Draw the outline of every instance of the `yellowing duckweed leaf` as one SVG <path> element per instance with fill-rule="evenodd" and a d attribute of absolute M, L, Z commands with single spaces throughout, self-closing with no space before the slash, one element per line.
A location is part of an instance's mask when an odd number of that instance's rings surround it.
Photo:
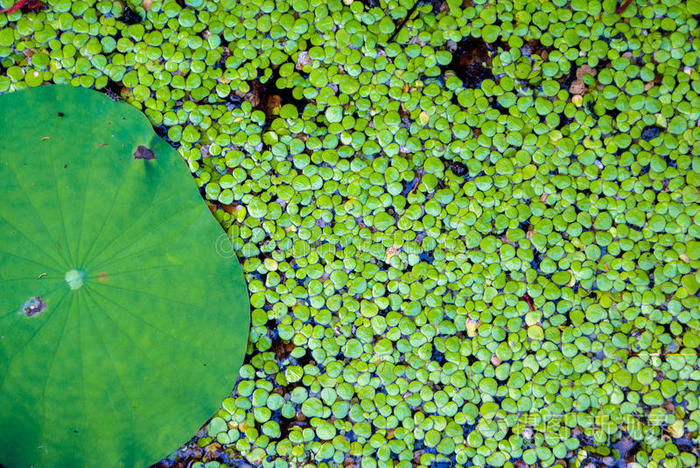
<path fill-rule="evenodd" d="M 215 247 L 224 234 L 203 202 L 186 167 L 175 151 L 154 134 L 145 117 L 129 105 L 114 102 L 97 92 L 66 86 L 46 86 L 0 96 L 0 347 L 0 462 L 9 467 L 43 467 L 148 466 L 185 442 L 211 416 L 233 386 L 246 349 L 249 323 L 248 295 L 241 267 L 233 257 L 218 255 Z"/>

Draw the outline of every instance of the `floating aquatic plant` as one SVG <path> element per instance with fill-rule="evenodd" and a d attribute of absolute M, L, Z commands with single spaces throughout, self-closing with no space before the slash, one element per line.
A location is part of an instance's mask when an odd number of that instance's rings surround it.
<path fill-rule="evenodd" d="M 145 117 L 130 105 L 115 102 L 95 91 L 57 84 L 0 96 L 0 168 L 2 208 L 0 215 L 0 429 L 0 462 L 10 467 L 43 466 L 144 466 L 157 461 L 185 441 L 208 419 L 233 386 L 245 352 L 248 334 L 248 297 L 242 271 L 235 258 L 217 253 L 223 232 L 200 197 L 186 167 L 175 151 L 155 134 Z"/>
<path fill-rule="evenodd" d="M 700 76 L 698 66 L 700 1 L 676 0 L 472 0 L 127 0 L 123 2 L 51 0 L 47 9 L 0 14 L 0 93 L 57 82 L 92 88 L 138 107 L 188 164 L 203 195 L 233 242 L 249 285 L 252 326 L 247 356 L 234 392 L 186 449 L 162 461 L 167 466 L 197 459 L 194 468 L 223 465 L 403 467 L 564 465 L 695 466 L 700 425 L 697 348 L 699 344 L 700 186 Z M 0 0 L 7 9 L 15 0 Z"/>

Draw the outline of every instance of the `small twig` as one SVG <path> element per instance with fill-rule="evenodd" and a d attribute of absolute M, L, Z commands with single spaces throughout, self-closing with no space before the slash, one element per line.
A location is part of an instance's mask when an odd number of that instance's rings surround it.
<path fill-rule="evenodd" d="M 18 0 L 20 1 L 16 3 L 10 7 L 3 10 L 0 10 L 0 13 L 4 13 L 10 15 L 24 6 L 30 0 Z"/>
<path fill-rule="evenodd" d="M 0 13 L 11 14 L 21 9 L 29 0 L 20 0 L 10 7 L 2 10 L 0 10 Z"/>
<path fill-rule="evenodd" d="M 625 9 L 631 2 L 633 0 L 625 0 L 622 4 L 616 11 L 617 15 L 618 14 L 622 13 Z"/>
<path fill-rule="evenodd" d="M 407 13 L 407 14 L 399 25 L 392 34 L 387 41 L 387 43 L 391 42 L 396 36 L 407 20 L 410 19 L 419 4 L 421 4 L 423 0 L 416 0 L 415 4 L 413 6 Z"/>
<path fill-rule="evenodd" d="M 422 179 L 422 176 L 424 172 L 423 168 L 420 168 L 417 172 L 411 185 L 411 186 L 406 189 L 402 192 L 402 195 L 405 196 L 415 191 Z"/>
<path fill-rule="evenodd" d="M 25 6 L 30 10 L 35 12 L 40 10 L 46 8 L 46 4 L 38 0 L 18 0 L 15 4 L 8 8 L 1 10 L 0 9 L 0 13 L 4 13 L 9 15 L 25 7 Z"/>
<path fill-rule="evenodd" d="M 531 312 L 535 310 L 531 301 L 531 299 L 528 293 L 525 293 L 523 297 L 527 303 L 530 308 Z"/>

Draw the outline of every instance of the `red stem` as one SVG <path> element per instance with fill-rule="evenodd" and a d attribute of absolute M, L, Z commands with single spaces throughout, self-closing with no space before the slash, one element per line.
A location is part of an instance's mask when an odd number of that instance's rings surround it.
<path fill-rule="evenodd" d="M 530 308 L 531 312 L 535 310 L 531 301 L 531 299 L 528 293 L 525 293 L 523 297 L 524 297 L 525 300 Z"/>
<path fill-rule="evenodd" d="M 15 3 L 15 4 L 8 8 L 1 10 L 0 9 L 0 13 L 5 13 L 9 15 L 21 9 L 29 0 L 20 0 Z"/>
<path fill-rule="evenodd" d="M 625 9 L 631 2 L 633 0 L 625 0 L 623 4 L 616 10 L 617 15 L 618 14 L 622 13 Z"/>
<path fill-rule="evenodd" d="M 39 0 L 20 0 L 10 7 L 0 11 L 0 13 L 5 13 L 9 15 L 21 9 L 25 8 L 29 11 L 37 12 L 47 7 L 45 4 Z"/>

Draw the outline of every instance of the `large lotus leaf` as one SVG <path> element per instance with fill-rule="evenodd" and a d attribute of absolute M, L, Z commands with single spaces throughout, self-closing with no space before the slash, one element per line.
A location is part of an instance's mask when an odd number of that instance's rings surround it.
<path fill-rule="evenodd" d="M 0 96 L 0 462 L 9 467 L 147 466 L 171 452 L 190 437 L 211 416 L 233 386 L 246 349 L 249 323 L 248 295 L 240 265 L 231 255 L 217 253 L 217 245 L 225 245 L 225 235 L 200 197 L 188 169 L 177 153 L 156 135 L 144 116 L 129 105 L 115 102 L 94 91 L 66 86 L 46 86 Z"/>

